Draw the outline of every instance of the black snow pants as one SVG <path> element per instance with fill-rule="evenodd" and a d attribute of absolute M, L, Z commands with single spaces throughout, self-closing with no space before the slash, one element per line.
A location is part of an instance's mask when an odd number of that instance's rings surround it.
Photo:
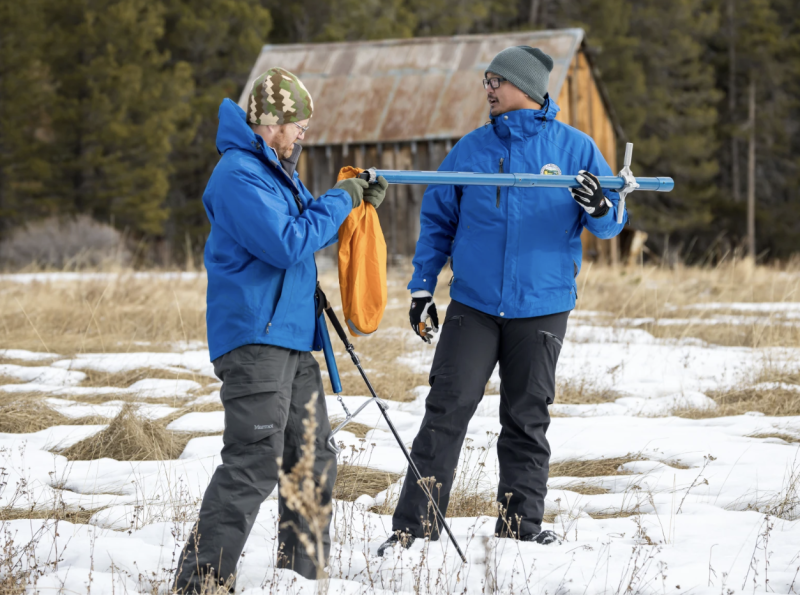
<path fill-rule="evenodd" d="M 225 413 L 224 446 L 221 453 L 222 463 L 215 471 L 204 495 L 197 523 L 179 560 L 174 587 L 180 593 L 199 592 L 203 580 L 213 568 L 213 581 L 224 583 L 235 574 L 238 561 L 262 503 L 274 489 L 278 481 L 278 461 L 282 458 L 282 468 L 289 473 L 300 457 L 304 431 L 302 420 L 308 415 L 305 406 L 316 392 L 316 430 L 314 480 L 319 489 L 323 472 L 327 477 L 321 493 L 323 505 L 330 502 L 336 475 L 336 455 L 327 447 L 327 439 L 331 432 L 319 366 L 310 353 L 265 345 L 247 345 L 235 349 L 214 361 L 215 374 L 223 381 L 221 396 Z M 280 521 L 278 566 L 290 568 L 307 578 L 316 578 L 316 566 L 298 538 L 298 533 L 309 533 L 309 526 L 302 517 L 287 507 L 282 496 L 279 500 Z M 325 527 L 325 554 L 323 567 L 327 564 L 330 550 L 329 527 Z"/>
<path fill-rule="evenodd" d="M 411 454 L 423 478 L 434 477 L 436 485 L 441 484 L 433 493 L 442 511 L 446 513 L 458 460 L 469 422 L 484 394 L 485 387 L 498 360 L 500 367 L 500 416 L 501 430 L 497 443 L 500 472 L 497 500 L 504 508 L 495 525 L 498 536 L 524 536 L 541 532 L 549 468 L 550 448 L 545 436 L 550 422 L 548 405 L 552 403 L 555 395 L 555 371 L 570 312 L 523 319 L 508 319 L 489 315 L 452 300 L 447 310 L 429 378 L 431 390 L 426 400 L 426 410 L 420 430 L 413 443 Z M 413 476 L 407 476 L 393 518 L 393 530 L 408 532 L 418 538 L 430 534 L 434 540 L 439 536 L 435 513 L 429 509 L 427 496 Z"/>

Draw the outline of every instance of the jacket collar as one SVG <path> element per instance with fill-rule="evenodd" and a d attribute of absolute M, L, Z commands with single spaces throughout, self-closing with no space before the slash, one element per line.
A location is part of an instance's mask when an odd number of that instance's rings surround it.
<path fill-rule="evenodd" d="M 545 127 L 548 121 L 553 121 L 560 109 L 548 94 L 545 98 L 545 102 L 541 109 L 524 109 L 511 111 L 490 119 L 495 132 L 500 138 L 524 138 L 536 135 Z"/>
<path fill-rule="evenodd" d="M 223 99 L 218 112 L 219 124 L 216 140 L 217 151 L 222 154 L 231 149 L 236 149 L 252 153 L 264 162 L 268 163 L 276 171 L 285 177 L 296 194 L 298 190 L 292 176 L 283 168 L 275 150 L 266 145 L 262 137 L 254 132 L 247 122 L 245 111 L 230 99 Z M 296 161 L 299 157 L 299 152 L 296 145 L 292 158 Z"/>

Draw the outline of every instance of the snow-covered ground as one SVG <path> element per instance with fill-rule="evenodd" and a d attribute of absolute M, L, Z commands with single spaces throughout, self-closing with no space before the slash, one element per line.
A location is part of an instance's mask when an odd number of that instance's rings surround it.
<path fill-rule="evenodd" d="M 800 439 L 800 416 L 772 417 L 756 412 L 738 416 L 692 420 L 670 416 L 679 408 L 714 409 L 710 391 L 737 388 L 797 390 L 786 384 L 753 381 L 765 364 L 773 370 L 800 371 L 800 351 L 787 348 L 754 349 L 708 345 L 698 340 L 660 340 L 626 322 L 610 328 L 596 325 L 595 313 L 574 313 L 558 366 L 558 379 L 596 382 L 617 392 L 619 399 L 601 404 L 554 405 L 549 437 L 553 462 L 627 457 L 617 474 L 584 479 L 552 477 L 545 509 L 555 520 L 546 524 L 564 538 L 562 545 L 540 546 L 493 538 L 494 521 L 487 517 L 453 519 L 451 526 L 469 561 L 463 565 L 446 539 L 377 558 L 374 551 L 391 531 L 391 518 L 367 510 L 396 494 L 402 480 L 374 498 L 365 495 L 353 502 L 336 501 L 330 593 L 399 592 L 462 593 L 707 593 L 798 592 L 800 583 L 800 445 L 770 435 Z M 60 426 L 29 434 L 0 434 L 0 462 L 3 480 L 0 504 L 22 508 L 63 503 L 70 509 L 98 509 L 88 526 L 16 519 L 5 526 L 18 547 L 32 541 L 40 555 L 55 555 L 59 562 L 35 584 L 38 592 L 145 593 L 164 591 L 204 490 L 219 460 L 223 412 L 206 410 L 219 401 L 218 392 L 190 398 L 200 387 L 190 376 L 213 374 L 203 349 L 169 353 L 88 354 L 72 358 L 0 349 L 0 374 L 21 382 L 0 386 L 0 394 L 28 391 L 45 392 L 51 407 L 69 417 L 116 416 L 123 402 L 84 403 L 77 394 L 129 394 L 137 408 L 144 417 L 157 420 L 174 412 L 176 405 L 204 408 L 179 417 L 168 426 L 172 430 L 210 433 L 190 441 L 179 460 L 130 462 L 110 460 L 70 461 L 55 452 L 99 432 L 104 425 Z M 275 493 L 263 505 L 241 561 L 237 589 L 246 593 L 315 592 L 315 584 L 273 567 L 277 534 L 277 497 Z M 400 474 L 406 470 L 403 456 L 374 404 L 354 419 L 371 428 L 364 443 L 346 431 L 336 437 L 346 447 L 340 461 Z M 475 475 L 474 491 L 491 494 L 497 485 L 498 467 L 492 444 L 498 432 L 498 395 L 486 395 L 470 425 L 467 444 L 476 448 L 459 468 Z M 110 372 L 145 368 L 171 369 L 178 380 L 143 379 L 127 389 L 82 387 L 83 369 Z M 695 318 L 708 318 L 707 311 L 722 311 L 732 319 L 774 314 L 788 321 L 800 320 L 800 306 L 775 304 L 697 305 Z M 408 446 L 420 426 L 427 388 L 421 386 L 413 403 L 388 401 L 392 420 Z M 427 372 L 435 348 L 423 345 L 398 359 L 406 368 Z M 335 397 L 327 398 L 331 419 L 345 416 Z M 361 381 L 346 377 L 346 393 L 363 393 Z M 351 394 L 344 399 L 351 411 L 368 398 Z M 579 482 L 596 488 L 588 496 L 571 490 Z M 390 327 L 379 334 L 390 336 L 413 335 Z M 4 358 L 17 362 L 36 361 L 37 365 L 2 364 Z"/>

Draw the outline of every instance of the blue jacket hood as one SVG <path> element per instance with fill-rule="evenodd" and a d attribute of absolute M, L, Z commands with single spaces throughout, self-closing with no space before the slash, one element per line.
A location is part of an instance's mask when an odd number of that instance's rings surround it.
<path fill-rule="evenodd" d="M 282 169 L 277 156 L 247 124 L 245 111 L 227 98 L 219 107 L 219 124 L 216 145 L 222 155 L 207 185 L 202 200 L 212 227 L 205 248 L 205 261 L 208 277 L 206 317 L 210 355 L 212 360 L 242 345 L 265 344 L 307 352 L 318 346 L 314 294 L 317 278 L 314 253 L 336 241 L 338 229 L 351 211 L 352 201 L 344 190 L 330 190 L 315 200 L 295 173 L 292 178 Z M 263 382 L 265 392 L 268 385 L 272 382 Z"/>
<path fill-rule="evenodd" d="M 217 151 L 222 154 L 231 149 L 239 149 L 263 156 L 273 163 L 277 161 L 277 154 L 268 146 L 264 142 L 263 138 L 255 133 L 248 124 L 245 111 L 232 100 L 226 98 L 221 103 L 218 111 L 219 125 L 216 140 Z"/>

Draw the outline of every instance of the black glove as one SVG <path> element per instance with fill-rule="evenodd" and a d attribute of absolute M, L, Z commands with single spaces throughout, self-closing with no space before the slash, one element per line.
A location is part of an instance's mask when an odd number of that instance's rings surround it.
<path fill-rule="evenodd" d="M 412 297 L 411 307 L 409 313 L 410 321 L 413 331 L 424 341 L 430 345 L 432 337 L 431 331 L 438 332 L 439 328 L 439 322 L 437 310 L 431 295 L 421 297 Z M 426 324 L 429 317 L 432 323 L 432 327 Z"/>
<path fill-rule="evenodd" d="M 388 186 L 389 185 L 387 181 L 383 176 L 378 176 L 376 183 L 369 184 L 369 188 L 363 193 L 363 200 L 373 205 L 375 209 L 378 209 L 385 197 Z"/>
<path fill-rule="evenodd" d="M 604 195 L 599 182 L 596 176 L 584 170 L 580 170 L 579 174 L 576 178 L 582 187 L 576 188 L 569 188 L 573 198 L 591 217 L 596 218 L 604 216 L 608 211 L 612 204 Z"/>
<path fill-rule="evenodd" d="M 352 202 L 352 208 L 356 208 L 361 205 L 364 192 L 369 186 L 367 182 L 358 178 L 349 178 L 337 182 L 333 189 L 343 189 L 350 195 Z"/>

